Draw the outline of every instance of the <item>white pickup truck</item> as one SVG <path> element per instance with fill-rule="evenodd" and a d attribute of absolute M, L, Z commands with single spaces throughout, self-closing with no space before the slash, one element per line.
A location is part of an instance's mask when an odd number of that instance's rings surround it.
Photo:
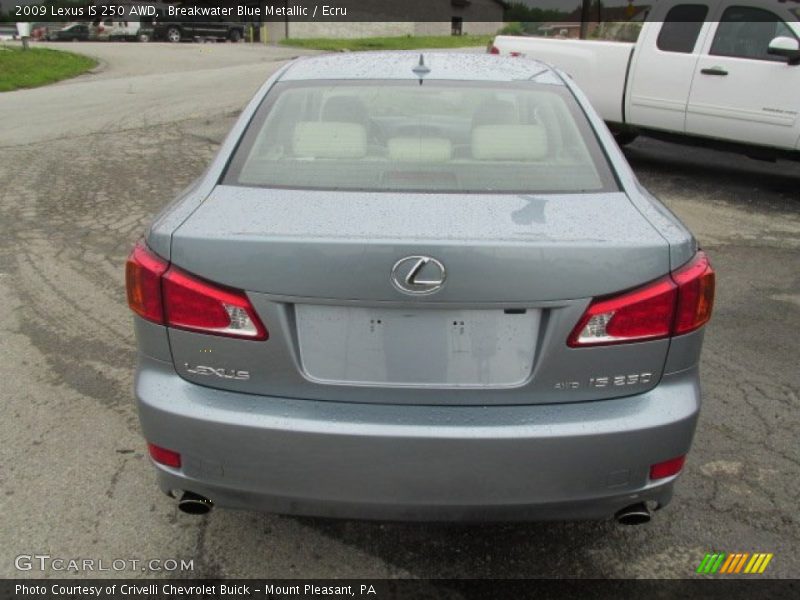
<path fill-rule="evenodd" d="M 739 150 L 757 158 L 773 159 L 780 156 L 800 161 L 800 2 L 796 0 L 659 0 L 650 11 L 635 43 L 510 36 L 497 36 L 489 48 L 490 53 L 534 58 L 558 67 L 575 79 L 622 144 L 631 140 L 639 133 L 672 140 Z"/>

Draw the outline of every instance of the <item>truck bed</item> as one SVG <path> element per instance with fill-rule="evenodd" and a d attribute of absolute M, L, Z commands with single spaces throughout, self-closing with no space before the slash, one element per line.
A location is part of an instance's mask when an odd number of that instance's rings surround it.
<path fill-rule="evenodd" d="M 513 36 L 497 36 L 494 41 L 494 53 L 532 58 L 556 66 L 571 76 L 591 100 L 593 106 L 605 121 L 623 123 L 623 99 L 629 63 L 635 47 L 634 43 Z"/>

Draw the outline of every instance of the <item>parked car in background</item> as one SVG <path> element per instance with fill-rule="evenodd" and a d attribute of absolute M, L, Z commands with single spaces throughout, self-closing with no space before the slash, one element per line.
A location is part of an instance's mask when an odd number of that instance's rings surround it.
<path fill-rule="evenodd" d="M 275 74 L 247 105 L 208 171 L 158 217 L 128 259 L 125 279 L 139 347 L 135 391 L 142 428 L 162 488 L 187 512 L 207 512 L 212 505 L 331 517 L 463 520 L 616 517 L 622 523 L 642 523 L 667 503 L 690 448 L 700 407 L 698 361 L 713 302 L 715 273 L 685 225 L 642 187 L 600 118 L 571 79 L 539 62 L 472 54 L 395 52 L 340 54 L 297 60 Z"/>
<path fill-rule="evenodd" d="M 47 39 L 50 41 L 85 41 L 90 39 L 90 25 L 86 23 L 71 23 L 60 29 L 50 30 L 47 35 Z"/>
<path fill-rule="evenodd" d="M 48 34 L 52 25 L 50 23 L 32 22 L 31 25 L 31 38 L 35 40 L 43 41 L 48 39 Z"/>
<path fill-rule="evenodd" d="M 153 28 L 151 24 L 145 24 L 143 23 L 140 27 L 137 33 L 136 41 L 144 43 L 149 42 L 153 40 Z"/>
<path fill-rule="evenodd" d="M 642 133 L 670 140 L 718 146 L 763 158 L 785 157 L 800 160 L 800 7 L 796 2 L 724 0 L 661 0 L 651 10 L 636 43 L 630 43 L 507 36 L 498 36 L 490 46 L 490 53 L 532 58 L 545 61 L 566 71 L 579 84 L 597 110 L 623 143 Z"/>
<path fill-rule="evenodd" d="M 146 27 L 139 21 L 127 21 L 115 20 L 106 23 L 106 29 L 108 32 L 108 41 L 149 41 L 151 34 Z"/>
<path fill-rule="evenodd" d="M 16 27 L 12 24 L 11 26 L 4 25 L 0 25 L 0 41 L 6 41 L 13 40 L 17 38 L 17 31 Z"/>
<path fill-rule="evenodd" d="M 244 22 L 229 22 L 221 20 L 213 21 L 203 21 L 190 19 L 178 21 L 156 18 L 153 22 L 153 40 L 164 40 L 175 43 L 185 40 L 191 40 L 195 38 L 210 38 L 238 42 L 244 38 Z"/>

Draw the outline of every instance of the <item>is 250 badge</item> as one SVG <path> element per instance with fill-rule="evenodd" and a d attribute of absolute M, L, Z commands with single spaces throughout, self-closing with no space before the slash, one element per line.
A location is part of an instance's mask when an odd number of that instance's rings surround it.
<path fill-rule="evenodd" d="M 585 385 L 582 385 L 580 381 L 561 381 L 555 383 L 554 389 L 561 390 L 570 390 L 579 389 L 583 387 L 590 388 L 600 388 L 621 387 L 625 386 L 647 384 L 652 381 L 652 372 L 590 377 Z"/>

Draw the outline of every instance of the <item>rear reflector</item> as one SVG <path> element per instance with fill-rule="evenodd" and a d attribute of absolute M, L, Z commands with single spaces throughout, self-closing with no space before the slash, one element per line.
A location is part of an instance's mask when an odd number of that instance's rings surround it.
<path fill-rule="evenodd" d="M 650 479 L 653 480 L 665 478 L 678 474 L 682 469 L 685 463 L 685 455 L 655 464 L 650 467 Z"/>
<path fill-rule="evenodd" d="M 148 443 L 148 450 L 151 457 L 156 463 L 175 468 L 181 468 L 181 458 L 180 454 L 174 451 L 163 448 L 151 443 Z"/>
<path fill-rule="evenodd" d="M 139 241 L 135 246 L 126 263 L 126 285 L 128 304 L 133 311 L 144 319 L 158 323 L 163 323 L 163 311 L 160 288 L 161 284 L 161 277 L 168 267 L 168 263 L 148 250 L 143 241 Z"/>
<path fill-rule="evenodd" d="M 140 241 L 134 248 L 126 264 L 126 282 L 128 302 L 132 310 L 144 319 L 160 324 L 203 333 L 256 340 L 268 340 L 268 333 L 244 292 L 208 282 L 193 276 L 173 266 L 153 253 Z"/>
<path fill-rule="evenodd" d="M 567 342 L 570 347 L 597 346 L 659 339 L 684 334 L 699 328 L 710 319 L 713 303 L 715 279 L 713 270 L 705 253 L 699 251 L 689 263 L 667 276 L 640 288 L 616 296 L 594 299 L 570 335 Z"/>
<path fill-rule="evenodd" d="M 163 292 L 165 321 L 168 326 L 211 334 L 248 338 L 255 340 L 264 340 L 268 338 L 267 331 L 256 314 L 248 298 L 243 292 L 223 287 L 200 280 L 172 266 L 163 277 Z"/>

